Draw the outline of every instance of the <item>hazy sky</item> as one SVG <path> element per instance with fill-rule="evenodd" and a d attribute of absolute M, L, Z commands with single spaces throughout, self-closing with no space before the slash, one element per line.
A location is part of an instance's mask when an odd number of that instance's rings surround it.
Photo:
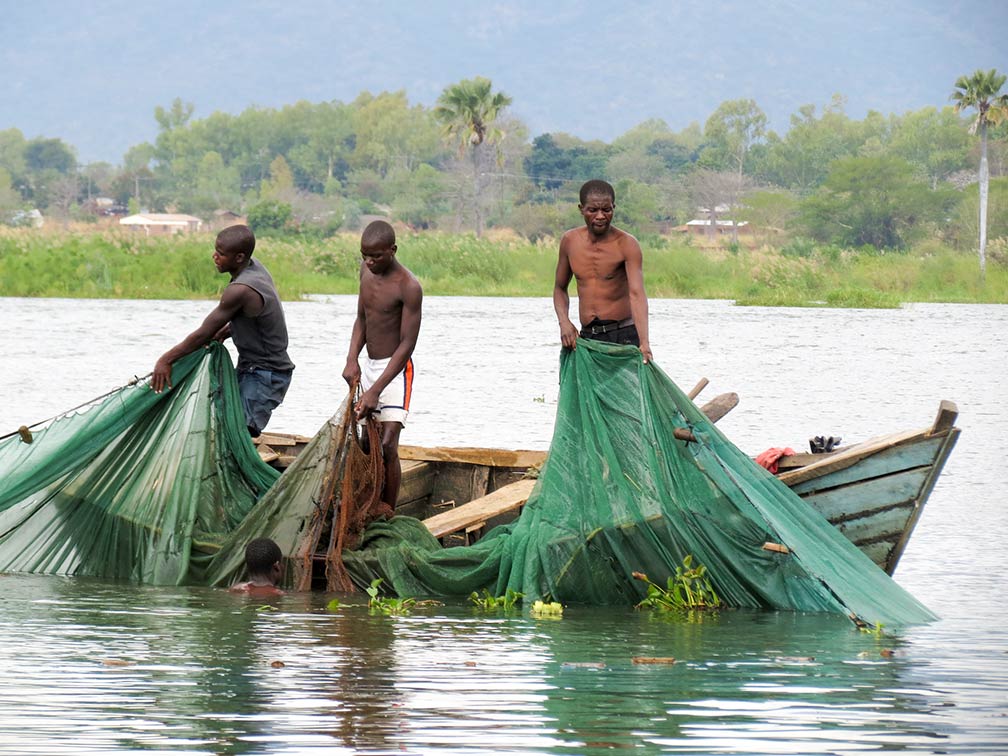
<path fill-rule="evenodd" d="M 0 129 L 19 128 L 26 137 L 59 137 L 75 147 L 82 162 L 101 160 L 118 163 L 129 146 L 157 137 L 153 109 L 178 97 L 195 105 L 196 119 L 220 109 L 235 114 L 250 106 L 278 107 L 298 101 L 353 100 L 361 91 L 405 90 L 411 102 L 431 106 L 446 85 L 481 74 L 514 99 L 511 112 L 527 124 L 532 135 L 557 131 L 609 141 L 647 118 L 662 118 L 675 130 L 705 119 L 725 99 L 754 98 L 777 130 L 787 130 L 790 115 L 803 103 L 826 104 L 834 92 L 847 96 L 847 114 L 860 119 L 870 109 L 891 113 L 947 104 L 956 77 L 983 67 L 1008 72 L 1008 0 L 833 0 L 697 0 L 606 3 L 530 0 L 479 3 L 427 2 L 177 0 L 173 3 L 118 0 L 79 2 L 0 0 Z"/>

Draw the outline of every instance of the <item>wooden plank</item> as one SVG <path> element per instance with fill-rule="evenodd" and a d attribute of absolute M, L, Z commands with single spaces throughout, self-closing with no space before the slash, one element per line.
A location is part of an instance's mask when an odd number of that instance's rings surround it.
<path fill-rule="evenodd" d="M 895 544 L 902 534 L 912 513 L 913 507 L 909 502 L 904 505 L 876 512 L 870 515 L 839 523 L 835 526 L 849 540 L 860 548 L 863 543 L 888 542 L 890 547 Z"/>
<path fill-rule="evenodd" d="M 280 458 L 280 454 L 269 446 L 265 444 L 259 444 L 257 448 L 258 453 L 263 462 L 269 463 Z"/>
<path fill-rule="evenodd" d="M 490 467 L 504 467 L 527 468 L 541 465 L 547 457 L 547 451 L 525 450 L 517 450 L 471 447 L 425 447 L 400 445 L 399 454 L 401 460 L 419 460 L 484 465 Z"/>
<path fill-rule="evenodd" d="M 879 567 L 891 575 L 893 572 L 886 567 L 891 561 L 891 555 L 893 550 L 893 546 L 891 542 L 878 542 L 876 543 L 858 545 L 858 548 L 873 562 Z"/>
<path fill-rule="evenodd" d="M 939 406 L 939 410 L 929 434 L 933 435 L 938 434 L 952 429 L 959 413 L 956 404 L 948 400 L 942 400 Z"/>
<path fill-rule="evenodd" d="M 943 446 L 934 464 L 932 465 L 928 479 L 923 486 L 915 508 L 905 528 L 899 541 L 890 553 L 887 563 L 883 568 L 889 575 L 893 574 L 909 539 L 922 513 L 923 509 L 948 458 L 957 441 L 960 432 L 958 428 L 952 427 L 945 433 Z"/>
<path fill-rule="evenodd" d="M 417 512 L 425 515 L 429 505 L 429 501 L 437 471 L 433 463 L 413 460 L 402 460 L 401 465 L 402 472 L 400 489 L 396 507 L 396 514 L 409 514 L 414 517 Z"/>
<path fill-rule="evenodd" d="M 738 393 L 729 392 L 718 395 L 703 405 L 700 409 L 712 423 L 716 423 L 729 412 L 738 405 L 739 401 Z"/>
<path fill-rule="evenodd" d="M 789 486 L 849 467 L 864 459 L 890 447 L 916 440 L 927 435 L 927 431 L 909 431 L 886 435 L 847 447 L 842 451 L 815 456 L 824 458 L 805 467 L 777 475 L 778 479 Z"/>
<path fill-rule="evenodd" d="M 914 501 L 918 498 L 930 472 L 930 468 L 922 468 L 836 488 L 803 497 L 806 502 L 834 524 L 861 512 L 868 512 Z"/>
<path fill-rule="evenodd" d="M 703 376 L 698 382 L 694 387 L 694 388 L 689 391 L 687 395 L 690 400 L 694 400 L 708 384 L 709 382 L 707 378 Z"/>
<path fill-rule="evenodd" d="M 527 500 L 536 482 L 531 479 L 524 479 L 508 485 L 480 498 L 422 521 L 436 538 L 440 538 L 446 535 L 521 507 Z"/>
<path fill-rule="evenodd" d="M 297 436 L 290 434 L 283 434 L 264 433 L 252 440 L 259 445 L 264 444 L 273 447 L 289 447 L 307 443 L 310 439 L 301 436 Z"/>
<path fill-rule="evenodd" d="M 801 495 L 807 493 L 892 474 L 906 470 L 929 467 L 934 463 L 941 449 L 944 439 L 939 437 L 922 439 L 916 442 L 894 446 L 863 460 L 856 466 L 849 467 L 792 485 L 792 490 Z"/>

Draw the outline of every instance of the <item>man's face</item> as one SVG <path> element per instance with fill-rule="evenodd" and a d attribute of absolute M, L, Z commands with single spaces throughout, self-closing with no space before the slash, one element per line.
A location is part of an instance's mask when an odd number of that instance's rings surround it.
<path fill-rule="evenodd" d="M 584 204 L 579 207 L 588 229 L 593 235 L 598 236 L 605 234 L 612 222 L 614 210 L 614 202 L 609 196 L 602 194 L 593 194 L 588 195 Z"/>
<path fill-rule="evenodd" d="M 370 272 L 376 275 L 382 275 L 390 269 L 396 250 L 396 245 L 386 246 L 380 245 L 361 245 L 361 254 L 364 264 Z"/>
<path fill-rule="evenodd" d="M 236 253 L 217 243 L 216 242 L 213 257 L 214 264 L 220 273 L 231 273 L 238 269 L 245 258 L 244 253 Z"/>

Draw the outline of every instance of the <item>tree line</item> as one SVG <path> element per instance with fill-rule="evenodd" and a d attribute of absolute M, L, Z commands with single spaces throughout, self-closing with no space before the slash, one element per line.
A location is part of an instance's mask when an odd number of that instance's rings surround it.
<path fill-rule="evenodd" d="M 326 235 L 342 229 L 356 229 L 365 215 L 378 214 L 415 228 L 482 233 L 488 227 L 507 227 L 531 239 L 555 235 L 569 224 L 579 185 L 589 178 L 605 178 L 617 188 L 618 224 L 641 236 L 664 232 L 699 216 L 713 223 L 722 219 L 825 244 L 896 251 L 933 237 L 963 250 L 986 245 L 986 239 L 1008 239 L 1008 96 L 1000 92 L 1006 78 L 995 71 L 979 71 L 954 83 L 949 106 L 887 115 L 872 111 L 859 121 L 846 115 L 844 98 L 836 94 L 825 106 L 803 105 L 782 134 L 769 128 L 766 113 L 751 98 L 723 102 L 706 120 L 676 131 L 659 119 L 645 121 L 608 143 L 557 132 L 531 136 L 527 127 L 507 110 L 513 100 L 480 76 L 447 87 L 433 108 L 410 103 L 405 92 L 362 93 L 351 102 L 296 103 L 282 108 L 250 108 L 237 115 L 215 112 L 201 119 L 182 98 L 155 110 L 158 137 L 130 148 L 118 166 L 105 163 L 80 164 L 72 146 L 57 138 L 27 138 L 16 128 L 0 131 L 0 220 L 19 223 L 31 207 L 58 218 L 85 220 L 94 216 L 96 197 L 108 197 L 125 209 L 190 213 L 208 219 L 221 208 L 245 214 L 260 231 Z"/>

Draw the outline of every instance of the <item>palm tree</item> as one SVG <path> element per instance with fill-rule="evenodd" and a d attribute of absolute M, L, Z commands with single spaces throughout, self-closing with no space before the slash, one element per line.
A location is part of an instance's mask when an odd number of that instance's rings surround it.
<path fill-rule="evenodd" d="M 996 125 L 1008 116 L 1008 95 L 999 93 L 1007 77 L 993 69 L 986 72 L 977 69 L 971 76 L 960 76 L 955 83 L 955 90 L 950 97 L 954 102 L 954 109 L 957 113 L 967 108 L 976 108 L 978 112 L 969 129 L 970 134 L 981 133 L 981 156 L 978 179 L 979 183 L 979 256 L 981 280 L 985 278 L 986 259 L 985 255 L 987 231 L 987 209 L 989 177 L 987 158 L 987 125 Z"/>
<path fill-rule="evenodd" d="M 446 88 L 441 95 L 433 112 L 436 119 L 443 124 L 445 136 L 454 141 L 458 141 L 460 157 L 470 150 L 473 170 L 473 201 L 477 237 L 482 235 L 481 185 L 480 158 L 484 144 L 499 142 L 503 134 L 494 124 L 500 112 L 512 102 L 512 98 L 500 92 L 493 93 L 491 80 L 481 76 L 461 81 Z"/>

